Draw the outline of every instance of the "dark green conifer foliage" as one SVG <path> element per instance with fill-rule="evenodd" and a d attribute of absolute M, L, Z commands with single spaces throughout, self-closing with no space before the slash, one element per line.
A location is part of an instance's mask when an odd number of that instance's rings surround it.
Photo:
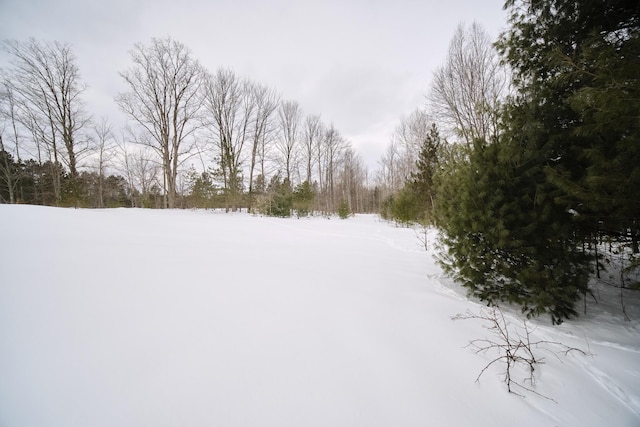
<path fill-rule="evenodd" d="M 418 221 L 423 217 L 424 213 L 422 200 L 419 199 L 419 195 L 411 187 L 408 182 L 403 188 L 392 200 L 392 218 L 396 221 L 402 224 L 409 224 Z"/>
<path fill-rule="evenodd" d="M 579 213 L 581 233 L 587 234 L 603 223 L 608 231 L 619 233 L 631 228 L 637 238 L 638 230 L 633 224 L 640 214 L 640 81 L 640 4 L 636 1 L 612 0 L 586 0 L 578 2 L 567 0 L 524 1 L 508 0 L 511 28 L 501 37 L 498 46 L 506 62 L 512 67 L 519 95 L 514 103 L 530 107 L 515 112 L 526 115 L 515 123 L 527 122 L 531 126 L 541 126 L 546 133 L 543 149 L 547 151 L 545 171 L 548 180 L 563 191 L 556 201 Z M 513 127 L 510 116 L 506 121 L 508 126 Z"/>
<path fill-rule="evenodd" d="M 440 161 L 442 154 L 444 142 L 441 138 L 436 124 L 434 123 L 421 147 L 416 164 L 416 172 L 411 174 L 411 178 L 407 186 L 412 194 L 415 201 L 417 213 L 414 219 L 424 224 L 432 223 L 434 206 L 437 198 L 434 182 L 435 177 L 438 172 Z"/>
<path fill-rule="evenodd" d="M 203 172 L 199 174 L 193 170 L 187 175 L 187 179 L 190 181 L 191 187 L 190 201 L 193 206 L 204 208 L 213 208 L 217 190 L 215 185 L 209 172 Z"/>
<path fill-rule="evenodd" d="M 393 212 L 395 199 L 393 195 L 390 195 L 383 199 L 380 205 L 380 216 L 384 219 L 389 221 L 394 219 L 394 214 Z"/>
<path fill-rule="evenodd" d="M 413 172 L 401 191 L 397 195 L 386 200 L 382 207 L 382 216 L 388 219 L 393 219 L 403 224 L 416 223 L 426 224 L 433 223 L 433 210 L 436 196 L 434 182 L 434 178 L 438 171 L 439 164 L 442 153 L 443 143 L 436 125 L 432 124 L 430 131 L 422 144 L 416 163 L 416 172 Z"/>
<path fill-rule="evenodd" d="M 507 155 L 509 147 L 500 142 L 486 144 L 482 141 L 476 141 L 467 161 L 458 163 L 447 179 L 447 184 L 441 187 L 437 213 L 442 229 L 442 241 L 448 250 L 441 261 L 447 272 L 469 289 L 471 294 L 491 304 L 506 302 L 518 304 L 529 317 L 548 312 L 556 324 L 565 318 L 575 314 L 573 304 L 587 288 L 588 266 L 582 253 L 577 251 L 578 243 L 571 236 L 571 215 L 554 201 L 553 188 L 547 183 L 543 169 L 536 161 L 516 163 Z"/>
<path fill-rule="evenodd" d="M 293 195 L 290 183 L 287 178 L 281 180 L 279 174 L 275 174 L 272 178 L 267 189 L 269 195 L 269 199 L 267 203 L 264 207 L 263 213 L 270 216 L 283 217 L 290 217 L 293 204 Z"/>
<path fill-rule="evenodd" d="M 567 0 L 507 0 L 511 27 L 501 37 L 497 45 L 505 61 L 512 68 L 516 92 L 502 113 L 503 128 L 499 140 L 489 144 L 478 140 L 465 156 L 446 163 L 438 187 L 437 221 L 448 249 L 443 260 L 444 267 L 475 295 L 491 303 L 506 301 L 519 304 L 529 316 L 549 312 L 555 324 L 574 314 L 574 303 L 587 289 L 591 260 L 583 253 L 581 243 L 599 224 L 606 223 L 614 235 L 628 232 L 630 222 L 635 224 L 640 216 L 640 85 L 639 2 L 590 0 L 578 2 Z"/>
<path fill-rule="evenodd" d="M 295 187 L 293 194 L 293 207 L 296 211 L 298 217 L 303 217 L 307 216 L 311 213 L 314 200 L 315 200 L 315 194 L 309 182 L 307 180 Z"/>
<path fill-rule="evenodd" d="M 347 199 L 343 198 L 338 208 L 338 214 L 341 219 L 347 219 L 350 215 L 351 214 L 349 206 Z"/>

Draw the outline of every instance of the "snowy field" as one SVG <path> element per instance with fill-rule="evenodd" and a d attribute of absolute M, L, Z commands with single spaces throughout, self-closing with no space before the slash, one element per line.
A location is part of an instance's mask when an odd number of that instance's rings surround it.
<path fill-rule="evenodd" d="M 82 210 L 0 205 L 0 427 L 80 426 L 640 426 L 640 322 L 626 322 L 598 308 L 578 320 L 552 328 L 544 318 L 532 323 L 533 338 L 560 342 L 589 352 L 555 356 L 543 348 L 538 353 L 545 361 L 536 368 L 534 390 L 547 398 L 526 392 L 523 398 L 506 392 L 503 364 L 493 364 L 476 383 L 476 376 L 498 353 L 475 354 L 467 345 L 473 339 L 491 337 L 482 321 L 450 319 L 454 315 L 483 308 L 443 277 L 432 256 L 424 250 L 414 230 L 397 228 L 370 215 L 347 219 L 280 219 L 204 211 L 118 210 Z M 518 368 L 513 374 L 521 381 L 527 372 Z M 506 316 L 517 325 L 512 310 Z"/>

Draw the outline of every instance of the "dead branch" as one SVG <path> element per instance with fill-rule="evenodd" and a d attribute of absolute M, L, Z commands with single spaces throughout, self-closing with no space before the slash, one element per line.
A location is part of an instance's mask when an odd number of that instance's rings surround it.
<path fill-rule="evenodd" d="M 586 356 L 583 350 L 565 345 L 559 342 L 544 340 L 532 340 L 532 331 L 525 319 L 521 325 L 514 325 L 507 320 L 498 306 L 494 306 L 479 313 L 469 311 L 455 316 L 451 320 L 478 320 L 489 323 L 485 327 L 491 334 L 492 338 L 480 338 L 472 340 L 465 348 L 469 347 L 474 349 L 475 353 L 497 352 L 498 356 L 489 361 L 478 374 L 475 382 L 478 382 L 484 373 L 495 363 L 504 362 L 505 366 L 504 381 L 507 386 L 508 391 L 524 398 L 524 395 L 515 391 L 514 387 L 555 402 L 552 398 L 543 395 L 534 390 L 535 383 L 534 372 L 537 366 L 543 364 L 543 358 L 539 358 L 534 355 L 534 349 L 540 348 L 552 353 L 557 357 L 560 353 L 566 355 L 574 350 Z M 524 365 L 527 369 L 529 375 L 520 382 L 512 377 L 512 368 L 517 365 Z M 531 386 L 526 386 L 527 381 Z"/>

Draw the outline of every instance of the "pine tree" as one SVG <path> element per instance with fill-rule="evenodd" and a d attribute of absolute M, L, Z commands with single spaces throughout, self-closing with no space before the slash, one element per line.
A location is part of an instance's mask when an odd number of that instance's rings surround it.
<path fill-rule="evenodd" d="M 440 136 L 437 126 L 433 123 L 428 134 L 421 147 L 416 164 L 416 172 L 412 173 L 408 186 L 416 202 L 416 208 L 417 212 L 415 219 L 425 224 L 433 221 L 433 213 L 436 196 L 434 178 L 437 173 L 443 148 L 443 141 Z"/>
<path fill-rule="evenodd" d="M 305 181 L 294 188 L 292 199 L 293 207 L 296 211 L 298 217 L 308 216 L 311 212 L 313 203 L 315 199 L 315 194 L 309 182 Z"/>
<path fill-rule="evenodd" d="M 583 253 L 576 250 L 577 244 L 571 233 L 570 214 L 554 201 L 554 190 L 546 180 L 543 168 L 535 159 L 514 162 L 510 154 L 510 140 L 504 139 L 491 144 L 476 140 L 466 159 L 447 164 L 445 178 L 439 186 L 438 221 L 446 251 L 441 261 L 446 271 L 469 290 L 470 294 L 493 305 L 503 301 L 519 304 L 528 316 L 549 312 L 554 323 L 559 323 L 565 318 L 576 314 L 573 307 L 576 300 L 586 289 L 588 269 Z"/>
<path fill-rule="evenodd" d="M 341 219 L 347 219 L 351 213 L 347 199 L 343 198 L 338 208 L 338 214 Z"/>
<path fill-rule="evenodd" d="M 506 2 L 511 14 L 511 28 L 501 36 L 498 46 L 506 63 L 512 67 L 517 92 L 502 113 L 503 128 L 499 139 L 491 144 L 476 140 L 473 149 L 456 161 L 447 163 L 439 189 L 438 221 L 448 250 L 442 264 L 476 296 L 491 303 L 502 301 L 516 302 L 529 316 L 549 312 L 555 324 L 575 314 L 574 303 L 587 290 L 591 259 L 581 251 L 581 242 L 600 222 L 610 224 L 613 234 L 623 233 L 626 222 L 636 223 L 640 212 L 640 138 L 640 92 L 639 7 L 637 3 L 619 1 L 511 0 Z"/>
<path fill-rule="evenodd" d="M 423 202 L 418 195 L 408 183 L 393 199 L 392 210 L 392 215 L 393 219 L 403 224 L 410 224 L 414 222 L 422 220 L 424 215 Z"/>
<path fill-rule="evenodd" d="M 269 196 L 269 200 L 263 208 L 263 213 L 270 216 L 283 217 L 290 217 L 293 203 L 293 195 L 290 183 L 287 178 L 281 180 L 279 174 L 275 174 L 272 178 L 267 189 Z"/>
<path fill-rule="evenodd" d="M 393 197 L 386 200 L 381 213 L 386 219 L 393 219 L 404 224 L 416 223 L 427 224 L 433 222 L 433 210 L 436 196 L 434 182 L 443 148 L 443 142 L 434 122 L 422 143 L 416 164 L 416 171 L 412 173 L 400 192 Z"/>
<path fill-rule="evenodd" d="M 517 114 L 524 113 L 527 118 L 515 120 L 516 125 L 523 123 L 544 129 L 543 143 L 533 149 L 544 151 L 545 171 L 548 180 L 562 191 L 556 201 L 578 213 L 581 233 L 588 234 L 602 223 L 613 236 L 632 229 L 632 237 L 637 240 L 639 232 L 636 224 L 640 213 L 640 127 L 640 8 L 639 2 L 591 0 L 577 2 L 568 0 L 527 1 L 510 0 L 506 4 L 510 9 L 511 28 L 501 37 L 498 46 L 505 60 L 513 68 L 518 94 L 515 104 L 528 107 L 515 110 Z M 512 116 L 507 121 L 509 127 L 514 128 Z"/>

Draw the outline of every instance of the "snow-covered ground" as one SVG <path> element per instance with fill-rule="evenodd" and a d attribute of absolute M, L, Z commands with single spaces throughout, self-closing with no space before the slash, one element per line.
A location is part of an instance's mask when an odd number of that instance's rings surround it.
<path fill-rule="evenodd" d="M 550 399 L 526 392 L 523 398 L 506 392 L 503 364 L 493 364 L 476 383 L 479 373 L 498 353 L 477 354 L 465 345 L 475 338 L 491 337 L 483 322 L 450 320 L 455 314 L 482 309 L 447 279 L 411 229 L 397 228 L 370 215 L 347 219 L 278 219 L 206 211 L 114 210 L 82 210 L 0 205 L 0 427 L 56 426 L 620 426 L 640 426 L 640 324 L 636 318 L 629 323 L 597 309 L 577 320 L 552 328 L 544 318 L 533 322 L 534 338 L 560 342 L 589 352 L 555 356 L 541 348 L 538 354 L 546 359 L 536 368 L 534 390 Z M 526 372 L 517 368 L 515 378 L 521 381 Z M 512 310 L 506 316 L 518 325 Z"/>

